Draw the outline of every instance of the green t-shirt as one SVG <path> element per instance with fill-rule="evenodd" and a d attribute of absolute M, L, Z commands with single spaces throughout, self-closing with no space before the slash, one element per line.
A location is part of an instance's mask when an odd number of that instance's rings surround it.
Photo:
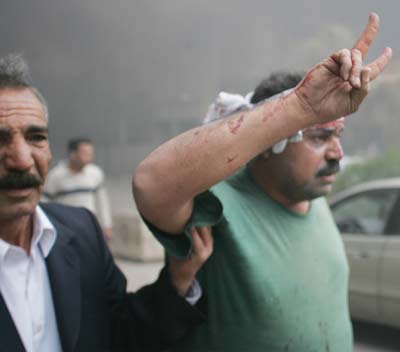
<path fill-rule="evenodd" d="M 194 211 L 184 235 L 177 237 L 164 234 L 149 225 L 154 234 L 171 254 L 185 257 L 190 251 L 190 238 L 188 229 L 193 226 L 213 224 L 214 252 L 198 274 L 198 279 L 207 296 L 208 312 L 207 322 L 198 327 L 177 346 L 173 351 L 198 352 L 225 351 L 230 352 L 267 352 L 281 351 L 304 352 L 349 352 L 353 350 L 352 330 L 349 316 L 347 295 L 348 283 L 348 267 L 342 242 L 324 198 L 313 200 L 309 211 L 305 216 L 292 212 L 270 198 L 259 188 L 245 168 L 229 179 L 216 185 L 212 189 L 196 198 Z"/>

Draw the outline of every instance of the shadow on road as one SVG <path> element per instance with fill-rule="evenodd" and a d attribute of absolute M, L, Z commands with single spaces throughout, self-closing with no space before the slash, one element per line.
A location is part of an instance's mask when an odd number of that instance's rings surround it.
<path fill-rule="evenodd" d="M 356 344 L 360 344 L 372 347 L 377 348 L 376 351 L 400 351 L 400 329 L 398 330 L 383 326 L 360 322 L 353 322 L 354 334 Z"/>

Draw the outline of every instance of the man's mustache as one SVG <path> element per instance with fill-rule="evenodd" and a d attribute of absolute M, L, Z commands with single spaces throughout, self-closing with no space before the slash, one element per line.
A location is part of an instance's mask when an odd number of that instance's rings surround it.
<path fill-rule="evenodd" d="M 24 172 L 15 171 L 11 171 L 0 178 L 0 189 L 19 189 L 32 188 L 36 188 L 40 186 L 42 182 L 42 178 L 40 176 Z"/>
<path fill-rule="evenodd" d="M 340 165 L 339 161 L 333 160 L 335 161 L 329 161 L 324 167 L 319 170 L 318 171 L 316 175 L 318 177 L 329 176 L 338 173 L 340 170 Z"/>

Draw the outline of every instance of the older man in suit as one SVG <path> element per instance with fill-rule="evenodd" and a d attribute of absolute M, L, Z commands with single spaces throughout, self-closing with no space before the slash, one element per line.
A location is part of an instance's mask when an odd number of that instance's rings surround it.
<path fill-rule="evenodd" d="M 46 101 L 28 79 L 26 63 L 19 56 L 9 56 L 0 60 L 0 341 L 0 352 L 18 351 L 63 352 L 82 351 L 147 351 L 159 350 L 179 340 L 191 326 L 200 323 L 204 318 L 200 305 L 193 305 L 198 297 L 193 297 L 193 283 L 196 272 L 212 252 L 211 234 L 203 232 L 193 234 L 194 246 L 193 255 L 187 261 L 172 260 L 168 269 L 164 269 L 155 283 L 133 294 L 126 293 L 126 280 L 115 264 L 104 242 L 101 230 L 93 215 L 85 209 L 52 204 L 38 205 L 51 159 L 47 125 L 48 115 Z"/>

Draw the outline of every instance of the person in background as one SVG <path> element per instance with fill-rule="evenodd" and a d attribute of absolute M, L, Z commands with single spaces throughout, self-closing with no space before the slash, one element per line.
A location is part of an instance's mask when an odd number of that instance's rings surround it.
<path fill-rule="evenodd" d="M 85 207 L 94 213 L 97 217 L 102 227 L 103 232 L 107 240 L 111 239 L 112 231 L 112 219 L 109 201 L 105 185 L 105 179 L 103 170 L 98 166 L 93 163 L 94 159 L 95 151 L 94 145 L 90 139 L 85 137 L 73 138 L 68 141 L 68 160 L 60 162 L 49 172 L 45 186 L 44 194 L 47 199 L 54 202 L 72 206 Z"/>

